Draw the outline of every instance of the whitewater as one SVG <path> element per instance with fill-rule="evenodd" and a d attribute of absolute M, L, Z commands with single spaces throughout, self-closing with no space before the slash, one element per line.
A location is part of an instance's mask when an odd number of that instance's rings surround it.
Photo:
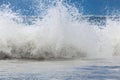
<path fill-rule="evenodd" d="M 33 0 L 33 4 L 36 1 L 35 8 L 36 12 L 38 12 L 36 15 L 32 16 L 27 15 L 27 16 L 21 14 L 20 11 L 22 10 L 14 11 L 10 4 L 2 4 L 0 7 L 0 80 L 120 80 L 120 24 L 120 20 L 118 14 L 113 11 L 113 15 L 98 16 L 94 15 L 84 15 L 82 9 L 82 5 L 79 10 L 74 4 L 69 4 L 69 2 L 65 2 L 68 0 L 63 0 L 56 1 L 58 0 Z"/>
<path fill-rule="evenodd" d="M 99 58 L 108 59 L 116 57 L 119 57 L 120 53 L 120 25 L 119 20 L 114 19 L 106 16 L 106 24 L 104 25 L 92 25 L 88 20 L 88 18 L 84 18 L 87 16 L 79 12 L 77 8 L 71 5 L 69 5 L 61 1 L 51 2 L 52 2 L 50 6 L 42 13 L 41 13 L 36 17 L 33 16 L 33 23 L 32 25 L 23 23 L 25 22 L 23 16 L 16 12 L 13 12 L 9 5 L 5 5 L 5 4 L 1 5 L 0 10 L 0 59 L 36 59 L 40 60 L 61 59 L 95 59 Z M 40 9 L 45 6 L 44 5 L 43 3 L 39 3 L 42 4 L 37 8 Z"/>

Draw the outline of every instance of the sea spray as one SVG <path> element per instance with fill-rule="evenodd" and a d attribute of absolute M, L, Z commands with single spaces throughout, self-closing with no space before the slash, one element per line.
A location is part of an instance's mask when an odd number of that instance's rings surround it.
<path fill-rule="evenodd" d="M 2 10 L 0 10 L 0 59 L 10 58 L 13 59 L 15 58 L 20 59 L 73 59 L 80 58 L 78 59 L 85 58 L 85 59 L 92 58 L 90 59 L 99 58 L 111 58 L 115 56 L 119 56 L 119 51 L 120 45 L 119 47 L 120 41 L 119 30 L 119 21 L 115 21 L 111 19 L 108 18 L 106 21 L 106 25 L 101 25 L 105 27 L 102 29 L 97 25 L 91 25 L 87 17 L 86 19 L 84 14 L 83 16 L 75 7 L 68 5 L 63 4 L 60 0 L 53 5 L 44 10 L 46 10 L 45 14 L 39 15 L 35 20 L 34 24 L 31 25 L 27 24 L 27 26 L 24 22 L 24 20 L 23 16 L 17 13 L 12 12 L 12 11 L 8 6 L 7 9 L 2 7 Z M 41 18 L 38 17 L 40 16 Z"/>

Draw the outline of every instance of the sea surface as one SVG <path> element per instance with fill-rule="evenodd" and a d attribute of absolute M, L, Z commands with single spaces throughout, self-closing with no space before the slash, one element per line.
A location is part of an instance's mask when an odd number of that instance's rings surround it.
<path fill-rule="evenodd" d="M 0 80 L 120 80 L 120 18 L 119 14 L 120 9 L 119 5 L 120 0 L 62 0 L 1 0 L 0 3 Z M 68 60 L 62 60 L 64 59 L 70 59 Z"/>
<path fill-rule="evenodd" d="M 0 63 L 0 80 L 120 80 L 120 61 L 115 59 L 107 60 L 101 60 L 97 59 L 95 60 L 71 60 L 63 61 L 65 60 L 49 61 L 44 61 L 26 60 L 1 60 Z"/>

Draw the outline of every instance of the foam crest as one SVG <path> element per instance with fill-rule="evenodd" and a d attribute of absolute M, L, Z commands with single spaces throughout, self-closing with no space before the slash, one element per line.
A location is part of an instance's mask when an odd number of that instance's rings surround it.
<path fill-rule="evenodd" d="M 115 21 L 110 19 L 107 19 L 107 23 L 105 28 L 104 26 L 104 29 L 100 29 L 99 26 L 95 25 L 90 25 L 90 23 L 86 20 L 88 19 L 83 19 L 84 17 L 76 8 L 68 5 L 66 5 L 61 2 L 57 2 L 55 6 L 49 7 L 44 15 L 42 15 L 42 19 L 40 18 L 36 19 L 36 22 L 32 25 L 26 25 L 22 22 L 24 21 L 21 15 L 12 12 L 12 10 L 8 7 L 9 8 L 4 8 L 4 10 L 0 10 L 0 59 L 10 58 L 15 59 L 13 58 L 22 59 L 58 59 L 85 58 L 111 58 L 116 55 L 119 56 L 120 44 L 120 38 L 119 33 L 120 35 L 119 21 Z"/>

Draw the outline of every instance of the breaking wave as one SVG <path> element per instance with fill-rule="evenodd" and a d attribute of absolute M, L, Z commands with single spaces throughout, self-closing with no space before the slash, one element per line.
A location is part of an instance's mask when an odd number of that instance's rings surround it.
<path fill-rule="evenodd" d="M 2 5 L 0 8 L 0 59 L 10 58 L 13 59 L 15 58 L 20 59 L 62 59 L 83 58 L 92 58 L 90 59 L 97 58 L 111 58 L 115 56 L 119 56 L 120 54 L 120 21 L 109 17 L 103 17 L 106 19 L 104 25 L 100 25 L 96 24 L 98 22 L 93 19 L 90 20 L 90 16 L 88 16 L 82 15 L 82 11 L 81 14 L 74 6 L 66 4 L 63 2 L 59 1 L 53 4 L 42 10 L 46 10 L 42 13 L 41 13 L 36 17 L 26 18 L 21 15 L 18 13 L 11 10 L 8 5 Z M 40 5 L 37 9 L 42 9 Z M 26 24 L 25 21 L 28 22 L 31 21 L 30 23 Z M 41 2 L 42 6 L 43 8 L 43 4 Z"/>

